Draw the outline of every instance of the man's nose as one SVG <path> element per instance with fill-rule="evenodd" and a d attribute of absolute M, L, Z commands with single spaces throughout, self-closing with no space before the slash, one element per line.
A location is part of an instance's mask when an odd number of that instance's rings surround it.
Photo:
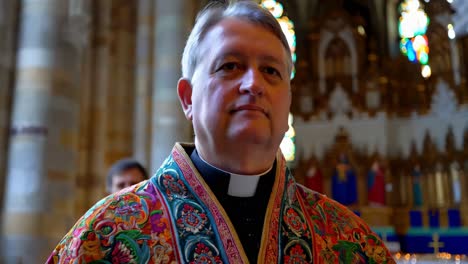
<path fill-rule="evenodd" d="M 253 95 L 262 95 L 264 92 L 265 86 L 262 73 L 258 70 L 254 69 L 250 69 L 245 72 L 245 73 L 242 78 L 242 82 L 240 88 L 240 92 L 243 93 L 249 93 Z"/>

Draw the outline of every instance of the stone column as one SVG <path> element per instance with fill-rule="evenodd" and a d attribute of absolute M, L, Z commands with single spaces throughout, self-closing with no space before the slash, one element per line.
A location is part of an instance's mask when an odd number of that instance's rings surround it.
<path fill-rule="evenodd" d="M 133 116 L 134 103 L 135 61 L 134 55 L 135 49 L 136 2 L 124 0 L 91 0 L 94 11 L 92 20 L 94 28 L 90 31 L 91 45 L 85 54 L 84 75 L 81 92 L 80 150 L 80 165 L 77 182 L 78 200 L 76 204 L 77 213 L 80 217 L 87 209 L 107 194 L 105 190 L 106 177 L 109 167 L 118 159 L 132 155 L 132 133 L 134 129 Z"/>
<path fill-rule="evenodd" d="M 113 37 L 111 23 L 112 19 L 111 14 L 113 0 L 101 0 L 97 1 L 91 0 L 94 11 L 92 15 L 93 27 L 90 31 L 90 45 L 84 55 L 85 61 L 83 65 L 84 74 L 81 87 L 80 133 L 79 166 L 76 184 L 77 199 L 76 204 L 76 216 L 79 217 L 95 203 L 105 195 L 105 178 L 108 167 L 107 161 L 108 150 L 112 143 L 108 140 L 110 123 L 109 116 L 109 112 L 113 113 L 108 95 L 112 92 L 111 77 L 110 73 L 113 66 L 111 59 L 111 45 Z"/>
<path fill-rule="evenodd" d="M 194 5 L 193 1 L 181 0 L 175 0 L 171 1 L 163 0 L 156 0 L 155 13 L 155 29 L 154 70 L 153 95 L 151 161 L 151 173 L 155 171 L 169 154 L 173 146 L 176 141 L 191 141 L 190 131 L 192 126 L 183 114 L 177 94 L 177 84 L 178 80 L 181 76 L 181 69 L 180 62 L 187 35 L 193 22 L 193 9 Z"/>
<path fill-rule="evenodd" d="M 150 0 L 138 0 L 137 23 L 137 39 L 136 62 L 136 77 L 134 119 L 134 130 L 133 139 L 134 147 L 133 156 L 147 168 L 150 164 L 150 154 L 151 146 L 149 143 L 151 139 L 151 132 L 152 86 L 153 78 L 151 70 L 153 66 L 153 57 L 154 35 L 153 29 L 154 25 L 154 17 L 153 13 L 154 7 L 154 1 Z"/>
<path fill-rule="evenodd" d="M 107 96 L 98 100 L 104 101 L 105 107 L 106 136 L 104 144 L 105 150 L 105 156 L 104 161 L 105 169 L 105 173 L 99 175 L 103 181 L 110 166 L 117 160 L 132 155 L 133 110 L 134 104 L 134 82 L 135 60 L 134 54 L 135 48 L 135 29 L 136 3 L 133 1 L 121 0 L 117 1 L 113 0 L 109 2 L 111 6 L 109 19 L 110 31 L 107 36 L 109 37 L 104 45 L 108 48 L 107 61 L 101 74 L 108 74 L 106 86 L 100 88 L 106 90 Z M 97 16 L 101 16 L 101 11 L 98 11 Z M 107 27 L 103 30 L 109 30 Z M 105 78 L 103 75 L 99 78 Z"/>
<path fill-rule="evenodd" d="M 9 119 L 11 112 L 11 105 L 15 58 L 16 54 L 15 46 L 16 46 L 17 29 L 18 1 L 0 1 L 0 39 L 3 41 L 0 41 L 0 195 L 0 204 L 2 204 L 2 200 L 4 188 L 6 159 L 7 153 L 7 140 L 9 124 Z"/>
<path fill-rule="evenodd" d="M 74 186 L 74 178 L 76 167 L 79 107 L 78 102 L 79 92 L 76 75 L 79 71 L 78 54 L 75 46 L 70 43 L 70 34 L 80 34 L 80 32 L 69 32 L 69 1 L 61 0 L 23 0 L 20 4 L 18 50 L 16 61 L 16 73 L 9 143 L 6 185 L 0 244 L 2 263 L 42 263 L 58 241 L 76 220 L 73 216 Z"/>
<path fill-rule="evenodd" d="M 398 30 L 398 20 L 399 16 L 398 9 L 398 0 L 390 0 L 386 2 L 387 31 L 388 33 L 387 42 L 389 55 L 393 58 L 400 56 L 400 52 L 399 45 L 397 41 L 395 41 L 399 39 Z"/>

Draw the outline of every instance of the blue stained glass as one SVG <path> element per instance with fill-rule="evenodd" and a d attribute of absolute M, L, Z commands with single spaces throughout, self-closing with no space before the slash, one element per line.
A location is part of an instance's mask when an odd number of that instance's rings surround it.
<path fill-rule="evenodd" d="M 417 61 L 416 60 L 416 52 L 414 52 L 413 45 L 408 45 L 407 47 L 408 51 L 407 55 L 409 60 L 413 62 Z"/>
<path fill-rule="evenodd" d="M 407 55 L 409 60 L 413 62 L 417 61 L 415 60 L 417 59 L 415 50 L 413 48 L 412 42 L 408 41 L 406 46 L 407 50 Z"/>

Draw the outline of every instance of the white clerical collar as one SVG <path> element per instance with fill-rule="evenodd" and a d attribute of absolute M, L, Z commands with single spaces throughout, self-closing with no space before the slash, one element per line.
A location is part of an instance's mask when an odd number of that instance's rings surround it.
<path fill-rule="evenodd" d="M 257 187 L 260 177 L 268 173 L 272 169 L 273 165 L 264 172 L 259 174 L 251 175 L 245 175 L 232 173 L 221 169 L 214 166 L 206 161 L 199 155 L 200 159 L 207 164 L 212 167 L 229 175 L 230 175 L 230 179 L 228 189 L 228 195 L 235 197 L 252 197 L 255 195 Z"/>

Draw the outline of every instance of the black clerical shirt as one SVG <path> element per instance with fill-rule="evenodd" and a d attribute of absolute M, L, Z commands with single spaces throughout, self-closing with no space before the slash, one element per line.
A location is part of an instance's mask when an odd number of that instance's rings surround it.
<path fill-rule="evenodd" d="M 218 200 L 223 207 L 231 221 L 237 233 L 248 258 L 251 263 L 257 263 L 258 253 L 260 249 L 264 218 L 275 178 L 276 165 L 276 161 L 271 170 L 266 174 L 261 176 L 258 183 L 255 195 L 251 197 L 236 197 L 228 195 L 228 190 L 231 174 L 222 171 L 208 164 L 202 160 L 195 149 L 191 153 L 190 157 L 195 166 Z"/>

